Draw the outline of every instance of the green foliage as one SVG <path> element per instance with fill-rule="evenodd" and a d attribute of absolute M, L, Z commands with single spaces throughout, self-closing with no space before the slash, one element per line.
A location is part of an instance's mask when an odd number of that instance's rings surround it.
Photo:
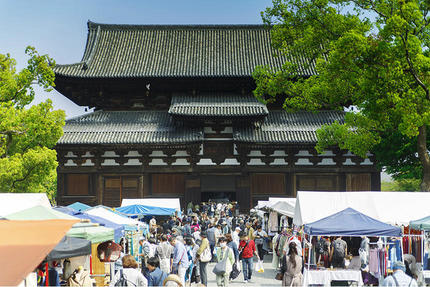
<path fill-rule="evenodd" d="M 324 126 L 317 132 L 318 142 L 316 149 L 320 151 L 335 145 L 364 157 L 368 151 L 372 151 L 383 164 L 387 165 L 388 172 L 400 177 L 409 178 L 421 178 L 423 169 L 423 158 L 417 158 L 417 138 L 420 127 L 429 126 L 430 120 L 430 1 L 424 0 L 273 0 L 273 7 L 268 8 L 262 14 L 264 22 L 272 26 L 272 37 L 273 45 L 289 57 L 297 57 L 305 53 L 309 59 L 309 64 L 316 64 L 318 75 L 305 78 L 299 78 L 297 66 L 287 62 L 280 71 L 273 71 L 266 67 L 259 67 L 253 72 L 257 87 L 253 94 L 263 102 L 269 102 L 279 95 L 285 95 L 284 108 L 289 111 L 335 109 L 340 110 L 353 105 L 358 111 L 346 113 L 345 123 L 335 123 L 329 126 Z"/>
<path fill-rule="evenodd" d="M 381 191 L 420 191 L 420 180 L 418 179 L 400 179 L 402 180 L 397 180 L 389 182 L 381 182 Z"/>
<path fill-rule="evenodd" d="M 0 55 L 0 192 L 47 192 L 51 199 L 55 197 L 56 189 L 56 175 L 57 159 L 56 152 L 53 148 L 58 140 L 62 135 L 62 129 L 65 119 L 64 111 L 54 111 L 50 100 L 41 103 L 27 108 L 34 98 L 34 85 L 39 85 L 46 91 L 50 91 L 54 85 L 54 73 L 52 69 L 55 63 L 46 55 L 40 56 L 33 47 L 29 47 L 25 50 L 29 58 L 27 67 L 17 73 L 15 60 L 8 55 Z"/>

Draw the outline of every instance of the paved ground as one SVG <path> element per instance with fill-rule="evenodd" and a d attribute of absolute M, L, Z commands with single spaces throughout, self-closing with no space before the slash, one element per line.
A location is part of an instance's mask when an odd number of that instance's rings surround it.
<path fill-rule="evenodd" d="M 271 267 L 272 256 L 266 255 L 264 259 L 264 263 L 263 266 L 265 270 L 264 273 L 253 272 L 251 282 L 246 284 L 244 282 L 243 273 L 240 274 L 239 277 L 232 281 L 229 286 L 233 287 L 246 286 L 267 286 L 265 287 L 274 286 L 281 286 L 281 281 L 276 280 L 275 277 L 276 274 L 274 269 Z M 215 274 L 212 273 L 212 270 L 215 264 L 212 263 L 207 266 L 208 280 L 208 287 L 216 286 Z M 255 260 L 254 263 L 255 266 Z"/>

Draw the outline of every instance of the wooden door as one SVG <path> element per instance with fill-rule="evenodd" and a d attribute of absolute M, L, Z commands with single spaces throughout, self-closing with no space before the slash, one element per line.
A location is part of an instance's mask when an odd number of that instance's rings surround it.
<path fill-rule="evenodd" d="M 117 207 L 121 205 L 122 199 L 127 198 L 139 198 L 139 176 L 108 176 L 104 178 L 103 204 L 104 205 L 112 207 Z"/>
<path fill-rule="evenodd" d="M 347 174 L 346 181 L 346 185 L 347 191 L 370 191 L 371 189 L 371 174 L 369 173 L 355 173 L 353 174 Z"/>

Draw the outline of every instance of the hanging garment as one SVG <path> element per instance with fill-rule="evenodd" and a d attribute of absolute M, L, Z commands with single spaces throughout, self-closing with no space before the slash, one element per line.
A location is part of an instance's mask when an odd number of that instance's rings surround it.
<path fill-rule="evenodd" d="M 374 248 L 369 250 L 369 271 L 374 277 L 378 278 L 380 277 L 379 268 L 379 253 L 378 249 Z"/>
<path fill-rule="evenodd" d="M 269 231 L 276 232 L 278 231 L 279 224 L 278 223 L 278 216 L 277 212 L 273 211 L 269 213 L 269 220 L 268 225 Z"/>

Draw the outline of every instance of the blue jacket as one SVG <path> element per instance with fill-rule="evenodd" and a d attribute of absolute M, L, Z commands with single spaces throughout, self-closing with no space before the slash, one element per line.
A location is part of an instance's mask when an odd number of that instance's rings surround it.
<path fill-rule="evenodd" d="M 168 275 L 159 268 L 158 267 L 153 271 L 151 272 L 148 281 L 148 286 L 163 286 L 163 283 L 165 279 Z"/>

